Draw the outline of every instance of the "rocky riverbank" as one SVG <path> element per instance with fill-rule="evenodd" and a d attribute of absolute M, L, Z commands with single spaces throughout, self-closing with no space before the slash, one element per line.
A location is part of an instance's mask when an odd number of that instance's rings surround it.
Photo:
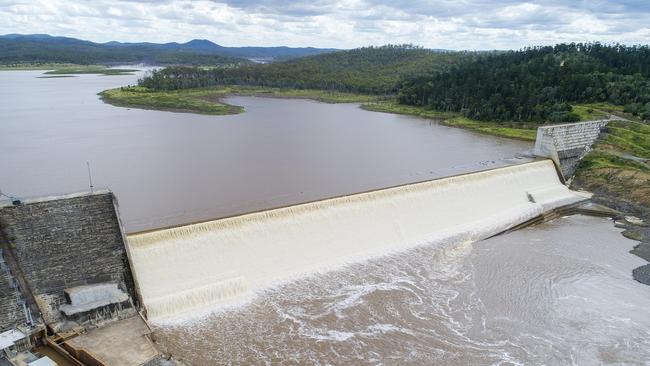
<path fill-rule="evenodd" d="M 595 193 L 591 201 L 614 209 L 624 214 L 616 221 L 616 226 L 623 229 L 622 235 L 628 238 L 640 242 L 629 252 L 650 262 L 650 174 L 644 172 L 610 168 L 610 169 L 579 170 L 571 185 L 572 189 L 583 189 Z M 633 272 L 634 279 L 650 286 L 650 264 L 636 268 Z"/>

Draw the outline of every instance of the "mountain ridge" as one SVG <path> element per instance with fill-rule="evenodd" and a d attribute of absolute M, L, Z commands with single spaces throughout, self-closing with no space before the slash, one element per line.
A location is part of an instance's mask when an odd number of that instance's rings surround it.
<path fill-rule="evenodd" d="M 294 48 L 285 46 L 265 47 L 248 46 L 242 47 L 226 47 L 205 39 L 194 39 L 184 43 L 173 42 L 163 43 L 141 42 L 124 42 L 112 41 L 100 43 L 70 37 L 56 36 L 45 34 L 13 34 L 0 35 L 0 64 L 39 62 L 65 62 L 86 64 L 91 63 L 147 63 L 164 65 L 169 64 L 223 64 L 244 63 L 248 60 L 257 60 L 262 59 L 268 61 L 297 58 L 336 51 L 330 48 L 299 47 Z"/>

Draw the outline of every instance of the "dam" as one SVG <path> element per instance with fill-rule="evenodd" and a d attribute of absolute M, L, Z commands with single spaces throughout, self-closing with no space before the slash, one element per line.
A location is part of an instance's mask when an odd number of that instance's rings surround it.
<path fill-rule="evenodd" d="M 295 357 L 298 364 L 343 359 L 352 364 L 391 357 L 421 363 L 434 360 L 452 363 L 512 362 L 564 363 L 583 334 L 564 327 L 584 317 L 604 335 L 604 347 L 631 334 L 632 344 L 610 358 L 638 360 L 628 349 L 645 343 L 638 333 L 645 329 L 644 295 L 648 290 L 629 280 L 629 267 L 641 265 L 628 257 L 623 241 L 615 253 L 607 245 L 621 239 L 607 222 L 563 216 L 581 210 L 590 193 L 570 191 L 564 184 L 565 165 L 572 168 L 603 127 L 598 122 L 582 128 L 565 127 L 548 135 L 559 141 L 548 145 L 561 160 L 540 160 L 428 180 L 216 219 L 126 234 L 115 195 L 108 190 L 13 201 L 0 204 L 0 267 L 5 271 L 0 286 L 1 328 L 17 330 L 33 343 L 44 342 L 71 360 L 104 365 L 153 364 L 169 355 L 188 365 L 221 364 L 225 360 L 245 364 Z M 603 315 L 629 316 L 607 306 L 619 299 L 637 312 L 627 334 L 615 333 L 619 321 L 603 319 Z M 572 133 L 587 135 L 569 149 L 580 154 L 560 154 L 562 138 L 572 139 Z M 553 338 L 566 329 L 571 350 L 547 337 L 550 328 Z M 618 296 L 596 304 L 602 287 Z M 546 310 L 561 311 L 580 309 L 588 313 L 558 316 Z M 573 303 L 568 309 L 556 304 L 575 300 L 575 293 L 590 304 Z M 578 360 L 600 361 L 591 348 Z M 544 348 L 551 344 L 564 350 L 560 355 Z M 517 334 L 512 345 L 502 345 L 503 339 Z M 529 346 L 537 351 L 519 352 Z"/>
<path fill-rule="evenodd" d="M 587 197 L 571 191 L 561 183 L 553 163 L 549 160 L 540 161 L 351 195 L 184 226 L 128 235 L 128 246 L 131 257 L 133 274 L 148 318 L 154 321 L 203 307 L 214 306 L 305 274 L 336 268 L 347 264 L 428 243 L 468 243 L 486 238 L 557 208 L 582 201 Z"/>

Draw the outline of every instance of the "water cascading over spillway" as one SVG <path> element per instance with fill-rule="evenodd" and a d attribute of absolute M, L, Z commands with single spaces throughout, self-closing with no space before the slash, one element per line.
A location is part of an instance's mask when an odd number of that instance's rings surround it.
<path fill-rule="evenodd" d="M 583 196 L 571 191 L 561 183 L 552 161 L 546 160 L 352 195 L 179 227 L 132 235 L 127 238 L 135 277 L 149 320 L 167 317 L 196 308 L 220 303 L 230 298 L 284 281 L 296 276 L 427 243 L 478 241 L 535 217 L 548 210 L 583 200 Z"/>

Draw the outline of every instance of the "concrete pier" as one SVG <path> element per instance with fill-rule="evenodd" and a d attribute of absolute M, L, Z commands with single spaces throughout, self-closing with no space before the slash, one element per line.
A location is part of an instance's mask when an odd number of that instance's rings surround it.
<path fill-rule="evenodd" d="M 130 318 L 116 322 L 104 327 L 91 330 L 87 333 L 66 341 L 63 347 L 78 359 L 87 364 L 99 364 L 107 366 L 142 365 L 159 357 L 159 353 L 147 336 L 150 332 L 143 320 L 138 315 Z"/>
<path fill-rule="evenodd" d="M 590 149 L 599 136 L 602 128 L 606 126 L 609 120 L 595 120 L 593 121 L 538 127 L 536 141 L 534 151 L 535 155 L 552 159 L 560 169 L 563 176 L 566 180 L 573 175 L 579 161 Z"/>
<path fill-rule="evenodd" d="M 57 331 L 59 326 L 70 320 L 64 317 L 60 307 L 67 303 L 66 290 L 88 285 L 113 284 L 136 302 L 134 286 L 128 261 L 115 197 L 109 190 L 23 200 L 17 204 L 10 202 L 0 203 L 0 241 L 3 257 L 6 261 L 8 271 L 4 271 L 5 277 L 11 274 L 21 286 L 0 286 L 0 304 L 15 304 L 18 289 L 28 306 L 37 307 L 33 312 L 34 318 L 40 313 L 45 323 Z M 9 327 L 22 321 L 14 310 L 0 315 L 0 326 Z M 95 320 L 103 316 L 93 313 L 89 317 Z"/>

